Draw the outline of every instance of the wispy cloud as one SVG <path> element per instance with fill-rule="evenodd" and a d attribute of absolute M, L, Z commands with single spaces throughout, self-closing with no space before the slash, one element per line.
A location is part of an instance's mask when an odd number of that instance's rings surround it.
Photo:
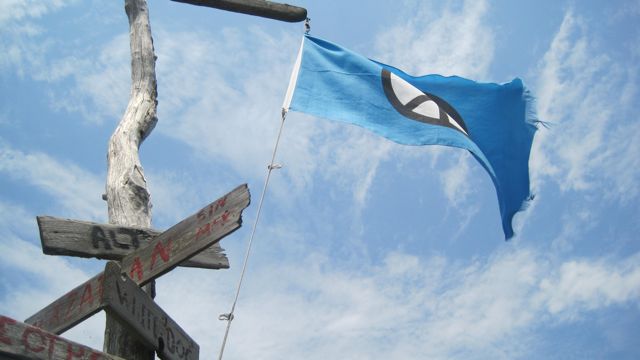
<path fill-rule="evenodd" d="M 229 28 L 216 35 L 202 32 L 196 33 L 160 32 L 157 43 L 160 99 L 159 116 L 161 120 L 156 131 L 184 142 L 198 154 L 210 161 L 223 161 L 245 178 L 262 179 L 272 151 L 280 122 L 280 109 L 295 55 L 300 39 L 288 34 L 271 35 L 258 28 L 251 28 L 248 32 Z M 361 129 L 350 128 L 343 125 L 316 120 L 300 113 L 290 113 L 287 117 L 277 159 L 286 167 L 276 175 L 281 179 L 274 183 L 274 195 L 281 198 L 303 193 L 313 186 L 314 178 L 330 179 L 341 189 L 352 193 L 358 205 L 366 202 L 366 194 L 373 178 L 379 161 L 385 157 L 388 147 Z"/>
<path fill-rule="evenodd" d="M 544 180 L 554 181 L 565 191 L 603 191 L 604 195 L 616 200 L 635 199 L 640 193 L 638 187 L 633 185 L 640 176 L 640 160 L 637 156 L 640 126 L 636 120 L 637 114 L 632 111 L 632 98 L 637 97 L 638 66 L 636 60 L 612 58 L 594 45 L 588 24 L 578 16 L 568 12 L 540 65 L 540 79 L 537 92 L 540 118 L 552 124 L 549 130 L 540 132 L 534 144 L 532 159 L 533 182 L 539 187 Z"/>
<path fill-rule="evenodd" d="M 579 259 L 553 260 L 543 251 L 513 247 L 490 257 L 461 263 L 437 256 L 422 258 L 402 252 L 391 252 L 380 264 L 361 263 L 357 266 L 341 265 L 322 254 L 311 252 L 299 262 L 270 263 L 253 271 L 239 304 L 227 350 L 229 357 L 273 359 L 282 358 L 283 354 L 290 358 L 323 359 L 328 357 L 355 358 L 503 358 L 526 357 L 536 339 L 528 330 L 537 327 L 549 328 L 573 322 L 590 312 L 618 306 L 639 305 L 640 271 L 637 254 L 621 259 Z M 185 273 L 176 273 L 171 280 L 172 292 L 163 292 L 161 296 L 171 312 L 193 326 L 190 330 L 200 343 L 204 354 L 216 354 L 224 327 L 223 322 L 213 327 L 201 318 L 214 319 L 226 309 L 232 294 L 225 290 L 232 279 L 198 281 Z M 190 291 L 195 299 L 207 299 L 186 308 L 180 305 L 180 295 Z"/>
<path fill-rule="evenodd" d="M 57 298 L 83 282 L 94 274 L 87 272 L 75 265 L 79 263 L 64 257 L 44 255 L 37 240 L 38 232 L 35 216 L 21 206 L 0 201 L 0 271 L 2 275 L 0 279 L 0 313 L 18 320 L 24 320 Z M 84 322 L 64 335 L 65 337 L 79 341 L 90 346 L 101 349 L 104 317 L 98 315 Z"/>
<path fill-rule="evenodd" d="M 483 1 L 464 1 L 461 7 L 456 8 L 452 5 L 446 5 L 442 11 L 433 11 L 436 7 L 434 2 L 421 2 L 416 12 L 378 37 L 376 43 L 381 60 L 398 67 L 414 75 L 434 74 L 462 76 L 485 81 L 489 66 L 493 60 L 494 50 L 494 32 L 483 20 L 489 9 L 489 3 Z"/>
<path fill-rule="evenodd" d="M 8 177 L 17 181 L 22 181 L 36 188 L 52 197 L 55 201 L 54 208 L 60 207 L 65 212 L 56 216 L 70 216 L 87 220 L 93 220 L 104 219 L 106 214 L 106 204 L 101 199 L 101 195 L 104 191 L 104 183 L 98 176 L 72 163 L 57 160 L 46 154 L 37 152 L 28 153 L 15 149 L 0 141 L 0 171 Z"/>
<path fill-rule="evenodd" d="M 45 1 L 47 2 L 30 0 L 6 0 L 0 3 L 0 28 L 10 21 L 17 21 L 34 18 L 39 18 L 51 12 L 56 11 L 61 8 L 66 6 L 71 3 L 75 2 L 77 0 L 64 1 L 66 0 Z"/>
<path fill-rule="evenodd" d="M 117 123 L 123 114 L 128 100 L 130 85 L 130 62 L 129 39 L 128 34 L 123 32 L 106 43 L 95 53 L 87 53 L 86 49 L 79 49 L 70 55 L 60 58 L 54 58 L 44 67 L 37 68 L 33 74 L 34 79 L 51 83 L 71 80 L 74 85 L 63 90 L 50 91 L 51 105 L 54 110 L 64 110 L 70 112 L 79 112 L 85 121 L 98 124 L 108 120 L 113 123 Z"/>

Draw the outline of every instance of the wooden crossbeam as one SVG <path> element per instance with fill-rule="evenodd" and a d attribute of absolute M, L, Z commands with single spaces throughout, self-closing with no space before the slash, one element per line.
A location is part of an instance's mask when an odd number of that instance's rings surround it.
<path fill-rule="evenodd" d="M 173 0 L 173 1 L 195 5 L 208 7 L 251 15 L 273 19 L 288 22 L 297 22 L 304 21 L 307 17 L 307 10 L 304 8 L 270 1 L 260 0 Z"/>
<path fill-rule="evenodd" d="M 8 317 L 0 315 L 0 359 L 39 359 L 43 360 L 58 359 L 99 360 L 125 360 L 119 357 L 104 353 L 86 346 L 61 337 L 57 335 L 39 328 L 20 322 Z"/>
<path fill-rule="evenodd" d="M 136 250 L 147 245 L 162 232 L 159 231 L 141 228 L 96 223 L 77 220 L 64 219 L 48 216 L 37 216 L 37 222 L 39 227 L 43 253 L 50 255 L 61 255 L 112 260 L 120 260 L 127 255 Z M 220 245 L 216 243 L 183 263 L 179 266 L 212 269 L 229 269 L 229 262 Z"/>
<path fill-rule="evenodd" d="M 124 257 L 121 264 L 122 270 L 138 285 L 143 285 L 171 270 L 187 259 L 220 240 L 240 227 L 242 211 L 249 205 L 250 197 L 248 186 L 244 184 L 175 225 L 152 240 L 148 246 L 139 249 Z M 29 318 L 25 322 L 55 333 L 60 334 L 105 307 L 104 293 L 105 275 L 100 273 L 67 293 Z"/>

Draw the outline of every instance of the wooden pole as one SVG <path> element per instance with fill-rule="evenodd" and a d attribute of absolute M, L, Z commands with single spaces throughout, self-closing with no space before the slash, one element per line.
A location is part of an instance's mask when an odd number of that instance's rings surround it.
<path fill-rule="evenodd" d="M 304 8 L 270 1 L 260 0 L 173 0 L 173 1 L 208 7 L 262 17 L 289 22 L 297 22 L 304 21 L 307 16 L 307 10 Z"/>
<path fill-rule="evenodd" d="M 151 212 L 150 197 L 138 152 L 140 144 L 150 133 L 157 122 L 157 88 L 155 72 L 155 57 L 149 21 L 148 7 L 145 0 L 125 0 L 125 10 L 128 17 L 130 30 L 131 68 L 132 82 L 129 103 L 121 120 L 109 141 L 107 160 L 108 166 L 106 189 L 106 198 L 108 205 L 109 221 L 111 224 L 151 228 Z M 149 360 L 154 358 L 153 350 L 147 348 L 137 336 L 118 322 L 117 317 L 108 311 L 107 315 L 104 344 L 104 351 L 130 360 Z M 148 290 L 153 297 L 153 284 Z"/>

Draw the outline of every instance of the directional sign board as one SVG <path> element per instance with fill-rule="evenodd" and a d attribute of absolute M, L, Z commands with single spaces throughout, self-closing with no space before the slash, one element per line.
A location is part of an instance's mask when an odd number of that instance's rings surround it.
<path fill-rule="evenodd" d="M 104 292 L 104 273 L 100 273 L 72 290 L 43 309 L 35 315 L 25 320 L 25 322 L 57 334 L 61 333 L 104 308 L 103 294 Z"/>
<path fill-rule="evenodd" d="M 199 345 L 172 319 L 138 286 L 127 275 L 121 275 L 121 267 L 116 262 L 109 262 L 105 270 L 106 278 L 110 279 L 105 285 L 104 298 L 106 309 L 117 316 L 121 322 L 129 326 L 151 348 L 155 349 L 163 360 L 187 360 L 199 358 Z"/>
<path fill-rule="evenodd" d="M 241 226 L 241 213 L 249 204 L 251 198 L 246 184 L 238 187 L 226 195 L 203 208 L 196 213 L 175 225 L 152 240 L 146 247 L 137 250 L 124 257 L 121 265 L 122 269 L 137 285 L 143 285 L 169 271 L 182 262 L 215 243 Z M 104 273 L 100 273 L 61 297 L 29 318 L 25 322 L 55 333 L 60 334 L 104 307 Z"/>
<path fill-rule="evenodd" d="M 155 230 L 106 224 L 101 224 L 83 221 L 64 219 L 48 216 L 38 216 L 37 220 L 42 244 L 43 252 L 50 255 L 65 255 L 112 260 L 120 260 L 125 256 L 138 249 L 145 246 L 162 232 Z M 180 264 L 180 266 L 194 267 L 210 269 L 218 269 L 229 268 L 229 262 L 220 245 L 216 243 L 190 259 Z"/>
<path fill-rule="evenodd" d="M 45 360 L 58 359 L 99 360 L 125 360 L 118 357 L 101 352 L 88 347 L 63 338 L 39 328 L 22 323 L 10 318 L 0 315 L 0 359 L 41 359 Z"/>

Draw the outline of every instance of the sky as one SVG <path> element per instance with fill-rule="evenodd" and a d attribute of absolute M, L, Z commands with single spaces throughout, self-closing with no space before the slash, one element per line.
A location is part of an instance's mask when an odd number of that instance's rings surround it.
<path fill-rule="evenodd" d="M 534 202 L 514 219 L 515 239 L 504 242 L 495 190 L 487 173 L 467 151 L 437 146 L 401 146 L 357 127 L 295 113 L 288 114 L 276 161 L 284 166 L 272 174 L 225 353 L 225 359 L 637 359 L 640 355 L 640 144 L 640 72 L 640 1 L 508 0 L 431 1 L 427 0 L 319 1 L 294 1 L 309 10 L 312 34 L 413 74 L 460 75 L 477 81 L 503 83 L 519 76 L 535 97 L 538 118 L 548 124 L 536 133 L 529 163 Z M 2 0 L 0 8 L 0 313 L 21 321 L 103 269 L 104 261 L 42 254 L 35 216 L 46 215 L 106 223 L 104 192 L 107 141 L 127 106 L 130 82 L 128 25 L 122 2 L 90 0 Z M 280 120 L 280 108 L 304 29 L 302 23 L 286 23 L 162 0 L 150 1 L 150 19 L 157 58 L 158 125 L 139 149 L 153 204 L 153 228 L 166 229 L 242 183 L 248 183 L 253 198 L 241 229 L 221 241 L 232 266 L 227 270 L 176 269 L 157 280 L 157 303 L 200 344 L 201 359 L 216 359 L 226 324 L 216 318 L 230 309 Z M 62 335 L 101 350 L 105 317 L 98 313 Z"/>

